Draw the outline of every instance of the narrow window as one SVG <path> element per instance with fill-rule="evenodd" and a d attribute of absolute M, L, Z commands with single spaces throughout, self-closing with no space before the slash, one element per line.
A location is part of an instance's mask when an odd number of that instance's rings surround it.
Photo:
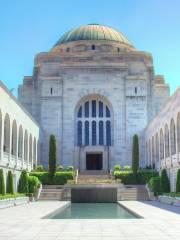
<path fill-rule="evenodd" d="M 99 117 L 102 118 L 103 116 L 103 102 L 99 101 Z"/>
<path fill-rule="evenodd" d="M 117 52 L 120 52 L 120 48 L 117 48 Z"/>
<path fill-rule="evenodd" d="M 85 121 L 85 144 L 86 146 L 89 145 L 89 122 L 87 121 Z"/>
<path fill-rule="evenodd" d="M 92 145 L 94 145 L 95 147 L 96 143 L 96 122 L 94 121 L 92 121 Z"/>
<path fill-rule="evenodd" d="M 51 86 L 50 93 L 51 91 L 51 96 L 53 94 L 53 90 Z"/>
<path fill-rule="evenodd" d="M 104 145 L 104 138 L 103 125 L 103 121 L 100 121 L 99 124 L 99 145 Z"/>
<path fill-rule="evenodd" d="M 70 50 L 70 48 L 68 48 L 67 47 L 66 52 L 69 52 Z"/>
<path fill-rule="evenodd" d="M 89 102 L 85 102 L 85 117 L 87 117 L 88 119 L 89 115 Z"/>
<path fill-rule="evenodd" d="M 77 138 L 78 136 L 77 142 L 79 147 L 80 146 L 82 145 L 82 122 L 80 121 L 79 120 L 77 125 L 79 126 L 77 126 L 78 130 L 78 135 Z"/>
<path fill-rule="evenodd" d="M 106 121 L 106 145 L 109 146 L 111 145 L 111 125 L 110 121 Z"/>
<path fill-rule="evenodd" d="M 96 101 L 94 99 L 92 102 L 92 117 L 96 117 Z"/>
<path fill-rule="evenodd" d="M 82 105 L 79 109 L 78 114 L 77 118 L 78 116 L 78 118 L 82 118 Z"/>
<path fill-rule="evenodd" d="M 135 87 L 135 94 L 137 94 L 137 87 Z"/>
<path fill-rule="evenodd" d="M 95 45 L 92 45 L 92 50 L 95 50 Z"/>
<path fill-rule="evenodd" d="M 110 111 L 108 107 L 106 105 L 106 117 L 110 117 Z"/>

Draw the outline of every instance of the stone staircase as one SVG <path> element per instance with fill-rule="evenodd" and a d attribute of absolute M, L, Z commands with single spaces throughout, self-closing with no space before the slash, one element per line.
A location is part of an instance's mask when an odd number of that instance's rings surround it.
<path fill-rule="evenodd" d="M 125 186 L 122 188 L 118 189 L 118 200 L 134 200 L 145 201 L 150 200 L 149 197 L 149 195 L 145 185 L 138 185 L 134 186 L 132 185 L 128 185 L 130 186 Z"/>
<path fill-rule="evenodd" d="M 86 184 L 90 183 L 88 184 L 99 183 L 97 184 L 104 183 L 110 183 L 111 181 L 111 179 L 108 172 L 106 171 L 90 170 L 92 171 L 84 170 L 86 171 L 81 171 L 78 176 L 77 183 L 78 184 Z"/>
<path fill-rule="evenodd" d="M 69 189 L 64 189 L 66 188 L 61 187 L 58 185 L 44 185 L 41 192 L 39 200 L 56 200 L 65 201 L 70 200 L 70 198 Z"/>

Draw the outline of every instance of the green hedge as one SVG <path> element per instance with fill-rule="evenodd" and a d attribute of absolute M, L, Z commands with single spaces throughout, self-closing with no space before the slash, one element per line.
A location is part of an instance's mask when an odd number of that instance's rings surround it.
<path fill-rule="evenodd" d="M 29 193 L 35 194 L 37 190 L 40 186 L 41 183 L 37 177 L 33 176 L 29 176 L 28 179 L 28 187 Z"/>
<path fill-rule="evenodd" d="M 14 181 L 13 176 L 11 171 L 9 170 L 8 172 L 6 186 L 6 193 L 13 194 L 14 194 Z"/>
<path fill-rule="evenodd" d="M 160 177 L 153 177 L 149 180 L 148 185 L 149 187 L 154 193 L 156 195 L 161 192 Z"/>
<path fill-rule="evenodd" d="M 170 184 L 166 169 L 163 169 L 161 173 L 161 192 L 165 193 L 169 193 L 170 191 Z"/>
<path fill-rule="evenodd" d="M 23 193 L 27 194 L 28 192 L 28 174 L 26 170 L 23 170 L 21 173 L 18 186 L 18 191 L 19 193 Z"/>
<path fill-rule="evenodd" d="M 176 192 L 180 192 L 180 169 L 178 169 L 177 174 L 176 187 Z"/>
<path fill-rule="evenodd" d="M 122 183 L 127 184 L 125 185 L 131 184 L 129 185 L 138 184 L 145 184 L 149 182 L 149 181 L 152 177 L 156 177 L 158 176 L 158 172 L 154 170 L 141 170 L 136 173 L 138 174 L 133 174 L 133 172 L 131 171 L 116 171 L 115 170 L 114 175 L 116 179 L 120 179 Z"/>
<path fill-rule="evenodd" d="M 4 170 L 0 169 L 0 194 L 4 195 L 5 193 L 5 189 L 4 176 L 3 171 Z"/>
<path fill-rule="evenodd" d="M 30 176 L 34 176 L 38 178 L 41 183 L 45 185 L 62 185 L 66 184 L 68 180 L 72 180 L 74 177 L 74 172 L 72 171 L 68 171 L 64 172 L 56 172 L 54 177 L 52 178 L 49 174 L 48 172 L 34 172 L 30 173 Z"/>
<path fill-rule="evenodd" d="M 12 198 L 23 197 L 27 196 L 24 194 L 16 193 L 14 194 L 9 194 L 1 195 L 0 193 L 0 200 Z"/>
<path fill-rule="evenodd" d="M 180 192 L 171 192 L 169 193 L 165 193 L 162 195 L 166 196 L 175 197 L 180 197 Z"/>

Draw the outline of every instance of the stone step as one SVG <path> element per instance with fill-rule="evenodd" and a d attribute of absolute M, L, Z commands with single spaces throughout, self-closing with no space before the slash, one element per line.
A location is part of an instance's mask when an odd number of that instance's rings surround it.
<path fill-rule="evenodd" d="M 79 175 L 92 175 L 90 176 L 97 175 L 109 175 L 108 171 L 100 170 L 81 170 L 79 173 Z"/>

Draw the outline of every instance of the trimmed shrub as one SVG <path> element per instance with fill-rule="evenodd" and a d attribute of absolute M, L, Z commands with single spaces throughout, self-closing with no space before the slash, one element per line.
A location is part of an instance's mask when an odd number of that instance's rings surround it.
<path fill-rule="evenodd" d="M 43 165 L 37 165 L 36 170 L 35 168 L 35 172 L 44 172 L 44 168 Z"/>
<path fill-rule="evenodd" d="M 119 165 L 115 165 L 114 167 L 114 171 L 120 171 L 121 170 L 121 166 Z"/>
<path fill-rule="evenodd" d="M 140 170 L 135 174 L 134 175 L 132 171 L 116 171 L 115 170 L 114 175 L 116 179 L 120 179 L 122 183 L 127 184 L 125 185 L 131 184 L 129 185 L 138 184 L 145 184 L 149 182 L 150 178 L 159 176 L 158 175 L 158 172 L 153 170 Z"/>
<path fill-rule="evenodd" d="M 73 180 L 74 178 L 74 172 L 72 171 L 68 171 L 64 172 L 55 172 L 57 173 L 53 176 L 55 177 L 51 177 L 48 172 L 42 172 L 44 173 L 38 172 L 34 172 L 30 173 L 30 176 L 36 176 L 42 184 L 47 185 L 54 185 L 52 184 L 58 185 L 62 185 L 66 184 L 68 180 Z"/>
<path fill-rule="evenodd" d="M 4 170 L 0 169 L 0 194 L 5 195 L 5 190 L 4 177 L 3 171 Z"/>
<path fill-rule="evenodd" d="M 13 176 L 11 171 L 8 171 L 7 179 L 6 188 L 6 193 L 13 194 L 14 194 L 14 185 Z"/>
<path fill-rule="evenodd" d="M 14 198 L 25 197 L 26 195 L 18 193 L 14 193 L 16 194 L 10 194 L 0 195 L 0 200 L 9 199 L 10 198 Z"/>
<path fill-rule="evenodd" d="M 131 167 L 128 165 L 126 165 L 122 168 L 125 170 L 131 170 Z"/>
<path fill-rule="evenodd" d="M 134 174 L 136 174 L 139 168 L 139 139 L 137 134 L 136 133 L 133 137 L 133 141 L 132 152 L 132 170 Z"/>
<path fill-rule="evenodd" d="M 178 169 L 177 174 L 176 187 L 176 192 L 180 192 L 180 169 Z"/>
<path fill-rule="evenodd" d="M 50 135 L 49 146 L 49 173 L 50 177 L 54 177 L 56 170 L 56 161 L 57 163 L 56 154 L 56 140 L 54 135 Z"/>
<path fill-rule="evenodd" d="M 161 192 L 167 193 L 170 192 L 170 185 L 169 178 L 168 178 L 166 169 L 163 169 L 161 173 Z"/>
<path fill-rule="evenodd" d="M 29 176 L 28 179 L 28 187 L 29 193 L 35 194 L 37 190 L 40 186 L 41 183 L 40 182 L 38 178 L 34 176 Z"/>
<path fill-rule="evenodd" d="M 156 195 L 161 192 L 160 179 L 160 177 L 153 177 L 149 180 L 148 185 L 149 187 L 154 193 Z"/>
<path fill-rule="evenodd" d="M 23 170 L 21 173 L 18 186 L 18 192 L 21 193 L 27 194 L 28 192 L 28 175 L 26 170 Z"/>
<path fill-rule="evenodd" d="M 61 165 L 58 165 L 57 168 L 56 172 L 57 170 L 57 172 L 65 170 L 63 169 L 65 168 Z"/>
<path fill-rule="evenodd" d="M 65 169 L 68 171 L 73 171 L 74 169 L 74 167 L 73 166 L 69 166 Z"/>

